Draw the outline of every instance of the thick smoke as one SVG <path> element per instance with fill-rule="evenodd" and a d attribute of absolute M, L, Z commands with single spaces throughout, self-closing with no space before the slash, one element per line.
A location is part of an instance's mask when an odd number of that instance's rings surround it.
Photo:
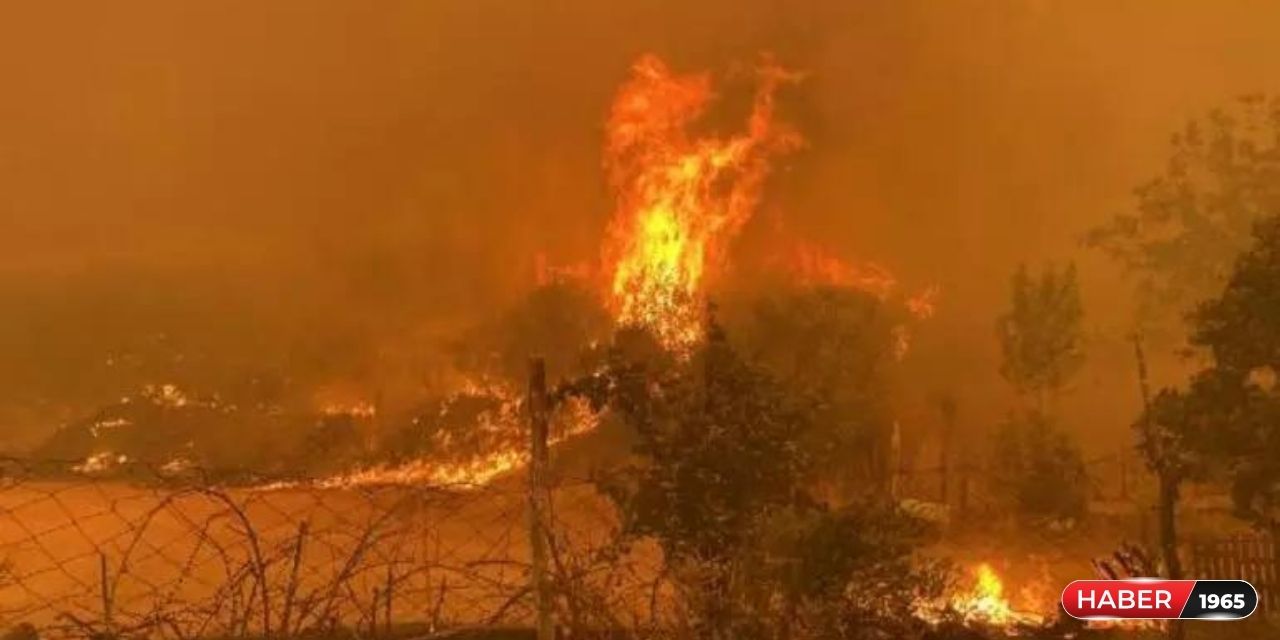
<path fill-rule="evenodd" d="M 931 330 L 912 347 L 934 358 L 913 381 L 923 394 L 952 386 L 981 415 L 999 399 L 991 324 L 1017 262 L 1080 257 L 1089 321 L 1099 335 L 1082 385 L 1105 389 L 1124 407 L 1091 417 L 1097 432 L 1116 429 L 1132 414 L 1126 346 L 1108 341 L 1125 322 L 1125 288 L 1109 265 L 1079 252 L 1078 233 L 1133 203 L 1129 191 L 1161 168 L 1168 135 L 1188 119 L 1246 92 L 1274 91 L 1280 65 L 1272 32 L 1280 7 L 1093 2 L 648 2 L 521 2 L 387 3 L 241 2 L 195 5 L 156 1 L 81 6 L 73 15 L 42 3 L 12 3 L 0 10 L 0 81 L 6 89 L 0 118 L 0 444 L 10 449 L 148 381 L 212 388 L 283 385 L 303 403 L 319 395 L 422 388 L 449 357 L 445 344 L 462 329 L 490 319 L 532 287 L 537 254 L 559 265 L 596 259 L 612 205 L 601 165 L 602 129 L 612 94 L 639 53 L 655 52 L 677 68 L 733 72 L 766 51 L 807 78 L 778 105 L 811 143 L 770 178 L 760 214 L 743 231 L 739 250 L 764 247 L 777 224 L 800 237 L 819 238 L 843 255 L 887 265 L 905 282 L 938 284 L 942 292 Z"/>

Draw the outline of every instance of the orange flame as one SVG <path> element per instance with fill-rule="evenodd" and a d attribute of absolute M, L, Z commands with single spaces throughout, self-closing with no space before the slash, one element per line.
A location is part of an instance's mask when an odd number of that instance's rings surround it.
<path fill-rule="evenodd" d="M 919 320 L 925 320 L 932 317 L 935 314 L 937 305 L 937 299 L 941 289 L 936 285 L 931 285 L 904 300 L 907 309 L 912 316 Z"/>
<path fill-rule="evenodd" d="M 982 563 L 976 567 L 973 574 L 975 580 L 971 590 L 952 599 L 952 607 L 966 622 L 997 626 L 1028 625 L 1041 625 L 1044 621 L 1044 617 L 1038 614 L 1016 610 L 1005 597 L 1003 583 L 990 564 Z"/>
<path fill-rule="evenodd" d="M 781 84 L 795 81 L 798 77 L 767 62 L 757 70 L 758 85 L 744 131 L 726 138 L 692 136 L 687 129 L 702 117 L 713 97 L 709 77 L 703 74 L 674 76 L 660 58 L 646 54 L 633 65 L 631 79 L 618 91 L 608 120 L 605 163 L 616 204 L 603 257 L 609 276 L 608 301 L 620 324 L 647 327 L 665 345 L 674 349 L 694 343 L 701 337 L 701 306 L 708 269 L 723 253 L 725 245 L 754 213 L 772 156 L 795 148 L 802 142 L 795 132 L 774 122 L 774 94 Z"/>
<path fill-rule="evenodd" d="M 883 301 L 888 298 L 899 284 L 894 274 L 884 267 L 873 262 L 856 264 L 845 261 L 831 254 L 818 244 L 798 240 L 793 243 L 790 258 L 787 265 L 799 284 L 807 286 L 819 285 L 854 288 Z"/>
<path fill-rule="evenodd" d="M 477 432 L 496 435 L 494 440 L 484 450 L 461 456 L 443 455 L 417 459 L 396 465 L 379 464 L 312 481 L 306 485 L 329 489 L 347 489 L 365 486 L 416 485 L 422 484 L 464 490 L 482 488 L 525 467 L 530 459 L 529 446 L 521 439 L 522 399 L 512 390 L 488 380 L 464 380 L 460 394 L 490 394 L 502 400 L 495 411 L 482 413 L 473 429 Z M 566 400 L 559 410 L 547 445 L 552 446 L 597 429 L 599 416 L 584 399 L 573 397 Z M 257 491 L 280 491 L 302 486 L 300 482 L 274 482 L 258 486 Z M 441 442 L 445 449 L 449 443 Z"/>

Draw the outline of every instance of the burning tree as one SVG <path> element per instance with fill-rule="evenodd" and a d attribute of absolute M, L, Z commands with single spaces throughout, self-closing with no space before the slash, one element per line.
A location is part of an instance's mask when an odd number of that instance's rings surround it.
<path fill-rule="evenodd" d="M 758 84 L 743 132 L 725 138 L 692 136 L 689 126 L 705 116 L 713 96 L 708 75 L 674 75 L 658 57 L 648 55 L 633 64 L 631 79 L 619 90 L 608 119 L 605 164 L 617 204 L 604 253 L 610 305 L 620 324 L 647 327 L 666 347 L 687 347 L 700 340 L 702 307 L 709 267 L 717 265 L 730 241 L 754 212 L 772 156 L 798 147 L 800 136 L 774 120 L 774 99 L 777 88 L 798 78 L 767 60 L 757 69 Z"/>

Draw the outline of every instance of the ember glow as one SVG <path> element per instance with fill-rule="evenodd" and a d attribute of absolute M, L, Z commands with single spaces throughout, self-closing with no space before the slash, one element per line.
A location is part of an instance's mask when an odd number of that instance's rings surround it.
<path fill-rule="evenodd" d="M 711 82 L 706 74 L 674 75 L 661 59 L 648 54 L 633 64 L 631 79 L 618 91 L 608 120 L 605 163 L 616 204 L 603 257 L 609 276 L 608 302 L 621 324 L 646 327 L 667 347 L 677 348 L 696 343 L 701 333 L 701 305 L 710 269 L 722 258 L 726 246 L 755 211 L 772 158 L 801 144 L 800 136 L 774 120 L 774 95 L 782 84 L 795 81 L 797 76 L 767 62 L 757 69 L 758 85 L 744 131 L 724 138 L 692 135 L 689 129 L 703 117 L 713 98 Z"/>

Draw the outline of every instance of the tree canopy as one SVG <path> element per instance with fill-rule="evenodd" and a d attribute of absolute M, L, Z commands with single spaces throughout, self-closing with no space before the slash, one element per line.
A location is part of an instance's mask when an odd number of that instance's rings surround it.
<path fill-rule="evenodd" d="M 1172 153 L 1162 173 L 1136 189 L 1137 210 L 1116 215 L 1110 221 L 1087 232 L 1085 244 L 1099 249 L 1116 259 L 1136 276 L 1139 321 L 1146 326 L 1162 326 L 1186 313 L 1202 300 L 1218 293 L 1229 275 L 1235 257 L 1249 245 L 1251 225 L 1255 220 L 1280 213 L 1280 98 L 1252 96 L 1241 99 L 1235 108 L 1214 110 L 1207 117 L 1191 121 L 1172 138 Z"/>
<path fill-rule="evenodd" d="M 1046 396 L 1059 391 L 1080 367 L 1084 357 L 1082 331 L 1083 311 L 1074 264 L 1059 270 L 1049 266 L 1036 278 L 1031 275 L 1023 264 L 1012 276 L 1010 292 L 1010 308 L 998 318 L 996 328 L 1002 351 L 1001 374 L 1018 392 L 1035 400 L 1037 409 L 1042 410 Z"/>
<path fill-rule="evenodd" d="M 1222 293 L 1198 306 L 1191 323 L 1191 344 L 1204 348 L 1212 356 L 1209 364 L 1194 376 L 1187 390 L 1165 389 L 1156 398 L 1147 417 L 1155 428 L 1142 445 L 1152 463 L 1185 474 L 1206 474 L 1224 479 L 1231 487 L 1239 515 L 1266 529 L 1280 524 L 1280 394 L 1276 393 L 1276 373 L 1280 364 L 1280 216 L 1264 219 L 1255 225 L 1253 246 L 1239 257 Z"/>

